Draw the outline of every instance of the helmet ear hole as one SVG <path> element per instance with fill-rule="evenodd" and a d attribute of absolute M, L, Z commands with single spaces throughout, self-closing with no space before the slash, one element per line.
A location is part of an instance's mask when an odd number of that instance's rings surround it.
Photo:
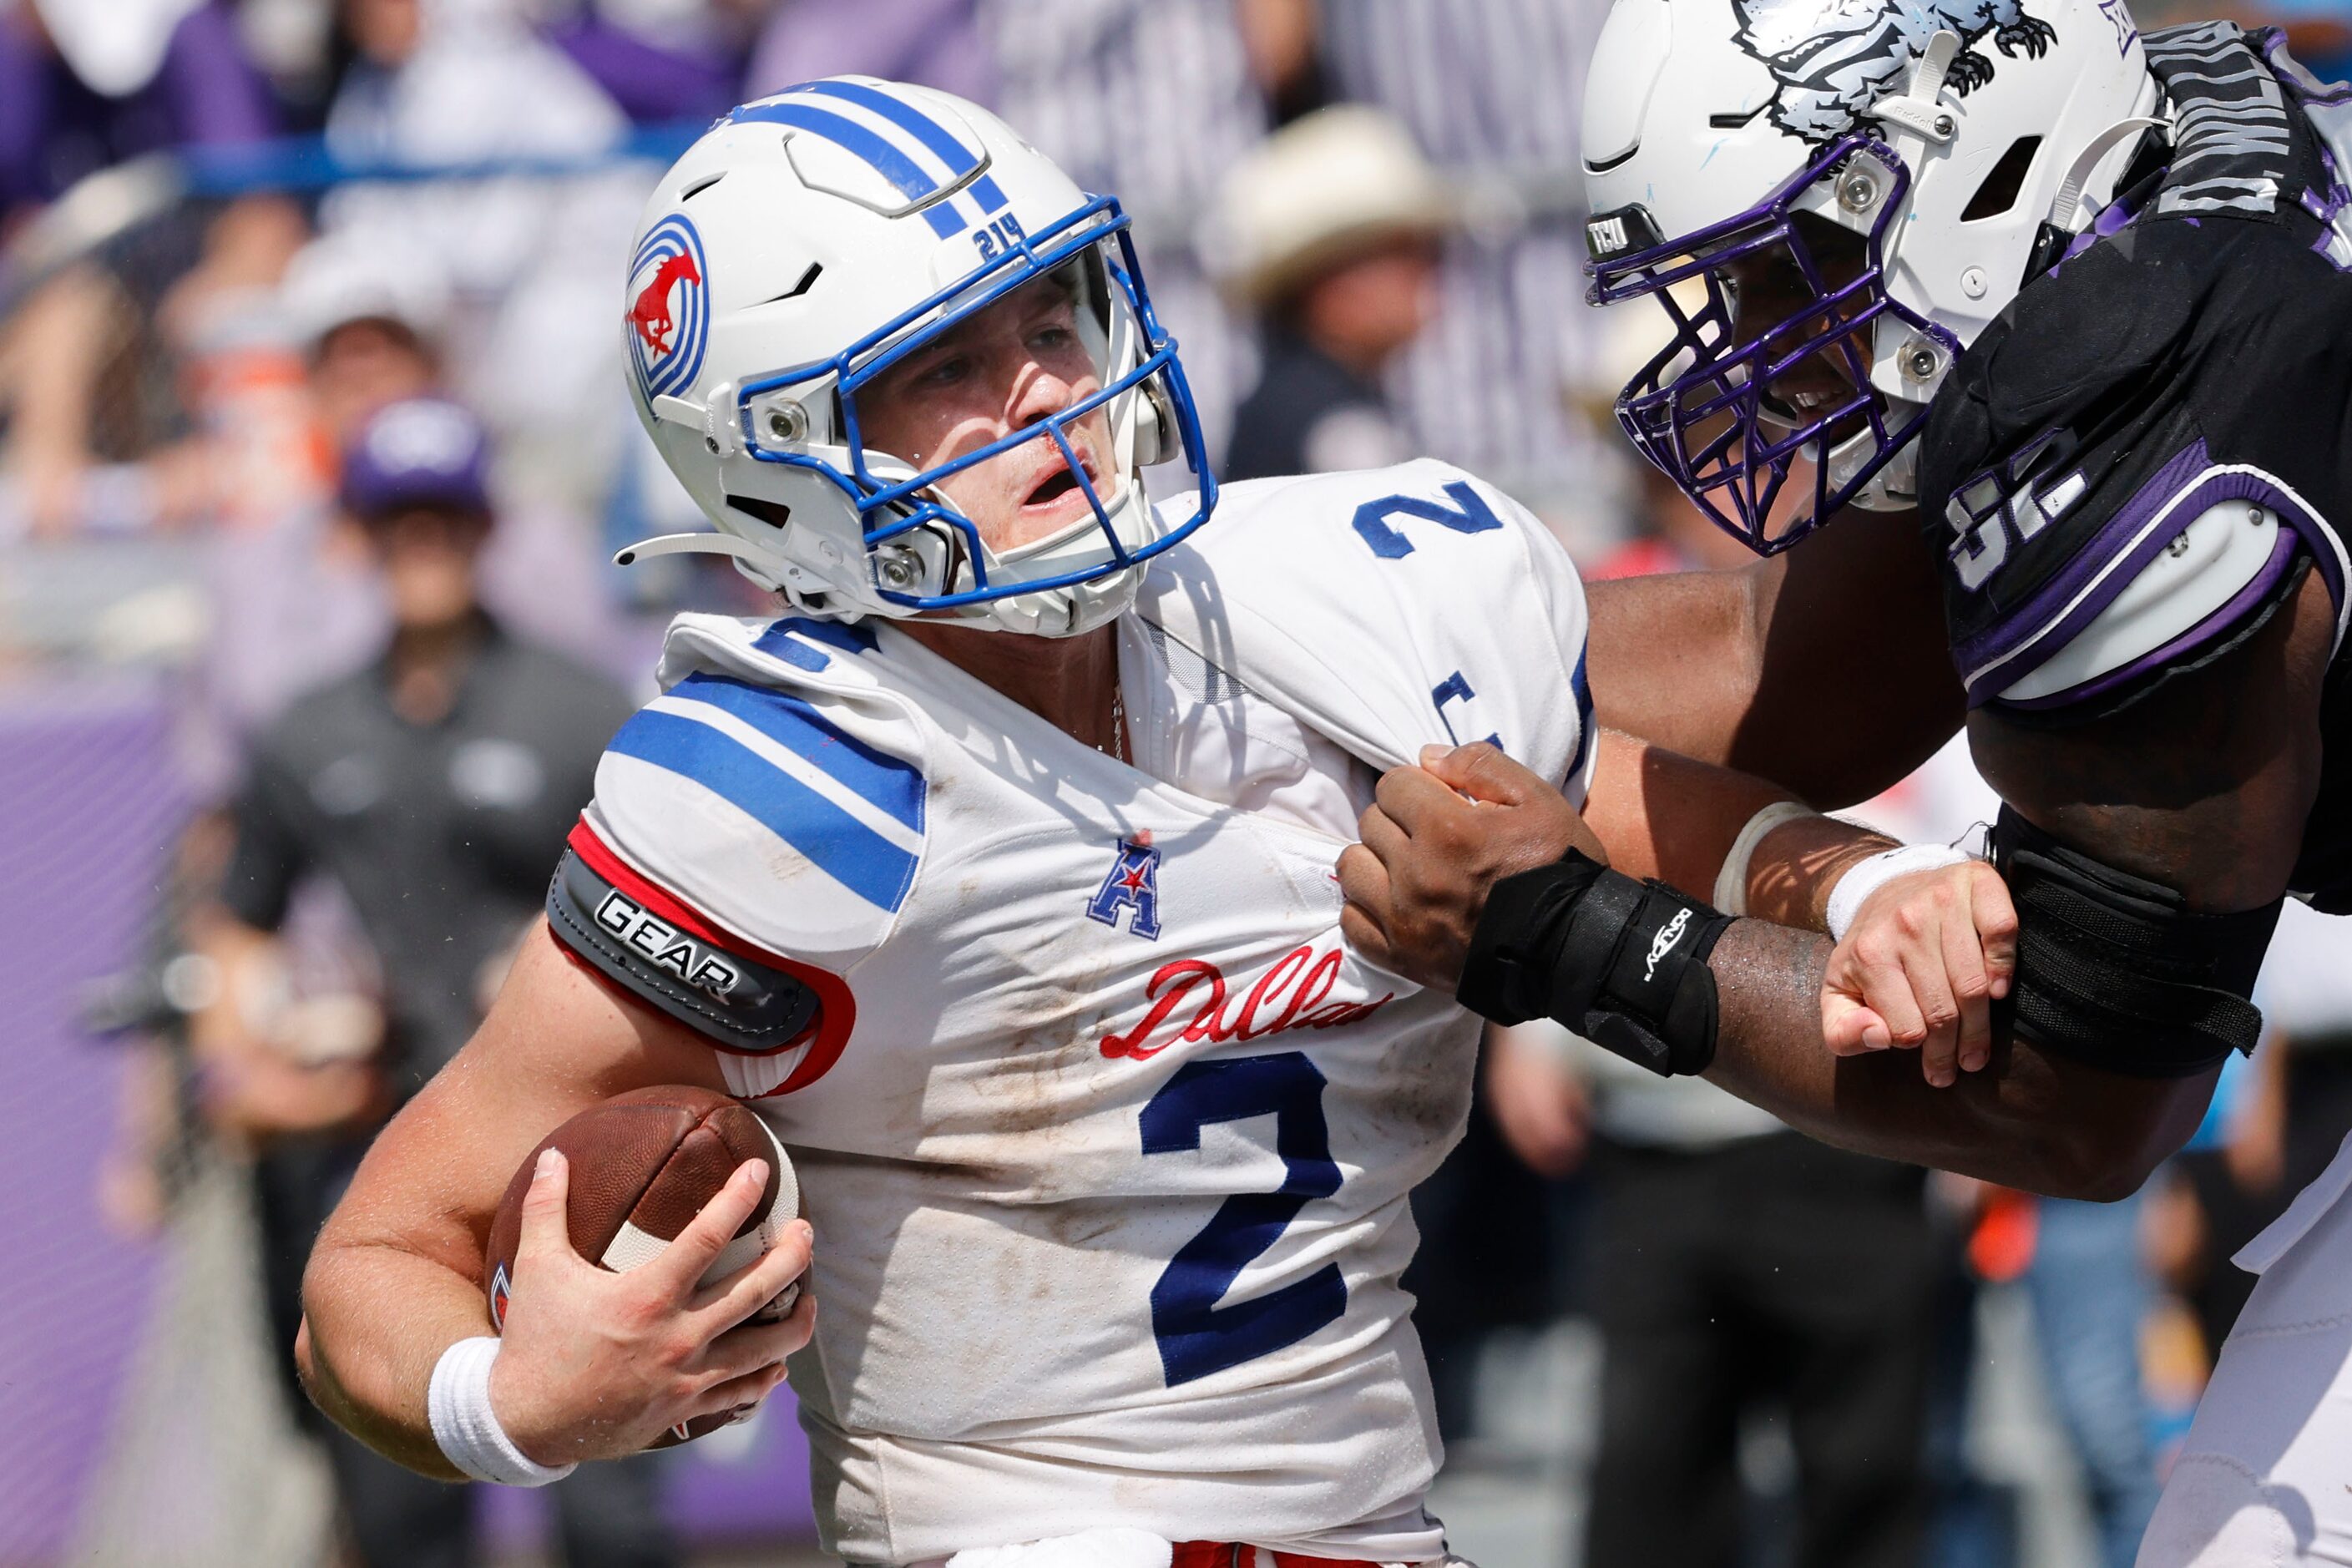
<path fill-rule="evenodd" d="M 722 496 L 724 506 L 782 531 L 788 524 L 791 517 L 791 508 L 783 503 L 755 497 L 740 495 L 730 492 Z"/>
<path fill-rule="evenodd" d="M 1180 427 L 1172 404 L 1155 374 L 1139 384 L 1145 405 L 1136 426 L 1134 461 L 1138 467 L 1150 467 L 1179 456 L 1181 448 Z"/>
<path fill-rule="evenodd" d="M 2035 154 L 2043 138 L 2037 134 L 2020 137 L 2014 141 L 1976 189 L 1959 216 L 1962 223 L 1980 221 L 2006 214 L 2016 205 Z"/>

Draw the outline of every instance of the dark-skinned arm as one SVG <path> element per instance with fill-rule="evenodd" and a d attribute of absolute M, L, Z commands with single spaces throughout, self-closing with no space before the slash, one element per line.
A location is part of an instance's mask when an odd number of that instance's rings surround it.
<path fill-rule="evenodd" d="M 2105 721 L 2061 731 L 2025 729 L 1986 713 L 1971 728 L 1980 766 L 2023 815 L 2080 852 L 2180 890 L 2192 910 L 2223 912 L 2268 904 L 2285 884 L 2318 782 L 2318 696 L 2333 642 L 2334 609 L 2315 580 L 2248 645 Z M 2131 1193 L 2200 1121 L 2218 1071 L 2169 1079 L 2115 1074 L 2018 1039 L 1996 1040 L 1988 1068 L 1944 1089 L 1927 1083 L 1907 1054 L 1833 1057 L 1821 1026 L 1823 984 L 1839 984 L 1826 938 L 1745 920 L 1727 931 L 1710 958 L 1722 1012 L 1712 1079 L 1823 1141 L 2054 1195 L 2109 1199 Z M 1555 792 L 1489 748 L 1465 748 L 1439 760 L 1416 787 L 1404 769 L 1383 779 L 1380 824 L 1368 812 L 1366 847 L 1342 858 L 1349 939 L 1382 966 L 1433 984 L 1453 984 L 1492 882 L 1578 847 L 1600 858 L 1610 852 Z M 1652 798 L 1648 816 L 1669 818 L 1673 802 Z"/>
<path fill-rule="evenodd" d="M 1899 780 L 1937 749 L 1960 726 L 1964 698 L 1948 656 L 1938 585 L 1913 513 L 1870 513 L 1849 509 L 1799 549 L 1738 570 L 1685 573 L 1587 584 L 1591 618 L 1590 668 L 1598 720 L 1682 754 L 1778 781 L 1820 808 L 1830 809 L 1867 798 Z"/>
<path fill-rule="evenodd" d="M 1821 1141 L 1861 1152 L 1936 1167 L 2048 1196 L 2108 1201 L 2129 1195 L 2200 1124 L 2219 1068 L 2191 1079 L 2140 1079 L 2103 1071 L 2013 1039 L 1996 1041 L 1989 1066 L 1940 1089 L 1928 1083 L 1908 1052 L 1833 1057 L 1821 1034 L 1821 996 L 1833 946 L 1826 937 L 1754 921 L 1739 921 L 1724 934 L 1710 958 L 1722 1011 L 1717 1055 L 1704 1077 Z"/>

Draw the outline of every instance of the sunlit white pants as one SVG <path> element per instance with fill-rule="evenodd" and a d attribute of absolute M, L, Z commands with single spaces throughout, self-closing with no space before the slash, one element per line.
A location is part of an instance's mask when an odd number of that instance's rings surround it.
<path fill-rule="evenodd" d="M 2322 1564 L 2352 1565 L 2352 1137 L 2333 1162 L 2277 1222 L 2238 1254 L 2237 1262 L 2262 1277 L 2222 1351 L 2141 1546 L 2136 1568 L 2297 1568 Z"/>

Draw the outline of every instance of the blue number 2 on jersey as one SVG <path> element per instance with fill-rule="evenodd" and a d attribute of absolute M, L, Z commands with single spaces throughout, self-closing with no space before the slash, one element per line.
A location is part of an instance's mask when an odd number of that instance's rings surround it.
<path fill-rule="evenodd" d="M 1177 1252 L 1151 1290 L 1152 1322 L 1168 1385 L 1172 1387 L 1289 1346 L 1339 1318 L 1345 1310 L 1346 1288 L 1337 1263 L 1266 1294 L 1225 1307 L 1216 1305 L 1247 1263 L 1265 1252 L 1309 1200 L 1335 1194 L 1342 1177 L 1330 1154 L 1320 1095 L 1327 1080 L 1302 1052 L 1193 1061 L 1183 1065 L 1143 1108 L 1139 1121 L 1145 1154 L 1198 1151 L 1203 1126 L 1270 1114 L 1276 1118 L 1276 1150 L 1286 1165 L 1286 1180 L 1274 1193 L 1229 1195 L 1207 1226 Z"/>
<path fill-rule="evenodd" d="M 1502 521 L 1469 483 L 1456 480 L 1443 486 L 1444 493 L 1454 503 L 1452 507 L 1421 497 L 1397 494 L 1360 504 L 1352 518 L 1352 527 L 1376 556 L 1385 559 L 1400 559 L 1414 552 L 1412 542 L 1387 521 L 1393 516 L 1408 517 L 1440 525 L 1460 533 L 1475 533 L 1502 528 Z"/>

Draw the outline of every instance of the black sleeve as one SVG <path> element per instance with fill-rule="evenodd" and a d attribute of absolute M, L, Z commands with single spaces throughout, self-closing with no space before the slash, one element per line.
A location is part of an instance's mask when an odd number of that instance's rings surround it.
<path fill-rule="evenodd" d="M 820 999 L 803 981 L 710 928 L 692 929 L 655 889 L 620 886 L 567 847 L 548 889 L 547 912 L 552 932 L 560 942 L 603 976 L 655 1009 L 674 1017 L 729 1051 L 759 1056 L 795 1044 L 817 1020 Z"/>
<path fill-rule="evenodd" d="M 280 762 L 266 749 L 257 749 L 250 759 L 247 778 L 230 809 L 236 840 L 220 891 L 221 901 L 235 918 L 261 931 L 275 931 L 284 919 L 292 889 L 311 862 L 311 856 L 304 827 L 305 803 L 299 789 Z"/>

